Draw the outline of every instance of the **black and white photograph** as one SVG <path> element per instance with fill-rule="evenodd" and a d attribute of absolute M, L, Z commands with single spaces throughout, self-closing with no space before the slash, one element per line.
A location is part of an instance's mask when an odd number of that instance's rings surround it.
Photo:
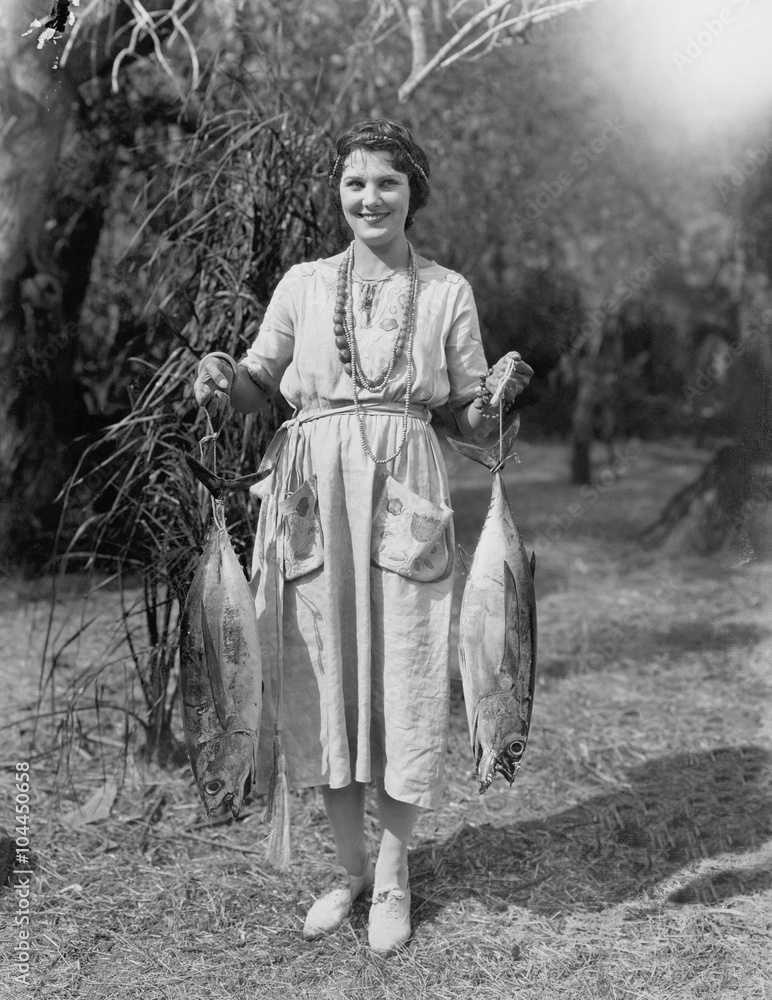
<path fill-rule="evenodd" d="M 772 0 L 0 0 L 0 693 L 8 710 L 0 724 L 0 997 L 57 1000 L 772 1000 Z"/>

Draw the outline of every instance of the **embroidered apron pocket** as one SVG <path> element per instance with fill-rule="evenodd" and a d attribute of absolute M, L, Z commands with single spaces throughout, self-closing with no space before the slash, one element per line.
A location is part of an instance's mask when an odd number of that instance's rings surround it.
<path fill-rule="evenodd" d="M 323 533 L 319 512 L 317 492 L 317 477 L 315 475 L 303 482 L 300 488 L 280 502 L 278 506 L 283 542 L 282 570 L 284 579 L 288 581 L 297 579 L 322 566 L 324 561 Z"/>
<path fill-rule="evenodd" d="M 373 506 L 373 524 L 371 542 L 371 561 L 378 566 L 419 582 L 437 581 L 447 573 L 450 560 L 450 522 L 454 511 L 445 503 L 438 505 L 421 497 L 388 475 L 382 475 L 376 484 Z"/>

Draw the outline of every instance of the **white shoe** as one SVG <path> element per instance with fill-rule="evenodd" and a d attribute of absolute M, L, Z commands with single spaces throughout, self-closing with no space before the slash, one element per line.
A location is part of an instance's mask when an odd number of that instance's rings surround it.
<path fill-rule="evenodd" d="M 409 887 L 403 892 L 397 885 L 375 888 L 369 919 L 369 943 L 372 950 L 378 954 L 385 957 L 393 954 L 407 943 L 411 935 L 410 912 L 410 891 Z"/>
<path fill-rule="evenodd" d="M 374 864 L 368 856 L 362 876 L 353 876 L 342 866 L 335 866 L 333 877 L 334 887 L 314 902 L 307 914 L 303 930 L 304 939 L 310 941 L 331 933 L 338 929 L 350 914 L 353 903 L 361 894 L 374 884 Z"/>

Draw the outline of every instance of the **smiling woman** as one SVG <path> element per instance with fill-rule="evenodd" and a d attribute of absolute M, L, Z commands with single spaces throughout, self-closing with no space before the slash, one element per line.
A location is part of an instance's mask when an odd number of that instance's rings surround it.
<path fill-rule="evenodd" d="M 382 119 L 361 123 L 340 136 L 330 160 L 331 195 L 354 236 L 347 250 L 336 256 L 294 266 L 278 285 L 257 338 L 241 363 L 213 354 L 201 361 L 194 388 L 199 404 L 216 410 L 228 401 L 241 412 L 256 412 L 278 389 L 297 412 L 280 430 L 263 463 L 272 471 L 255 491 L 262 499 L 252 570 L 265 682 L 256 790 L 267 791 L 282 759 L 292 788 L 321 786 L 338 858 L 330 889 L 309 909 L 303 933 L 308 940 L 333 932 L 346 920 L 355 898 L 375 884 L 368 933 L 373 950 L 390 955 L 410 937 L 407 847 L 419 807 L 435 807 L 440 800 L 449 715 L 450 614 L 453 584 L 453 529 L 446 469 L 430 420 L 432 409 L 448 402 L 463 435 L 476 441 L 487 436 L 499 411 L 489 401 L 499 387 L 508 403 L 527 385 L 533 370 L 514 353 L 488 373 L 472 290 L 462 276 L 416 254 L 405 233 L 429 197 L 428 158 L 404 126 Z M 382 837 L 376 865 L 368 858 L 364 825 L 365 785 L 375 782 Z"/>
<path fill-rule="evenodd" d="M 389 153 L 356 150 L 348 160 L 340 181 L 340 197 L 343 214 L 354 234 L 364 245 L 382 247 L 399 240 L 406 227 L 411 193 L 408 175 L 394 170 Z"/>
<path fill-rule="evenodd" d="M 348 186 L 349 174 L 351 184 L 364 184 L 364 177 L 357 178 L 357 169 L 366 165 L 368 152 L 375 155 L 377 163 L 372 165 L 375 172 L 385 171 L 384 181 L 391 177 L 390 183 L 408 184 L 409 197 L 404 229 L 409 229 L 413 224 L 415 215 L 428 201 L 430 192 L 429 179 L 430 168 L 426 154 L 414 141 L 408 130 L 395 122 L 381 120 L 377 122 L 364 122 L 343 133 L 338 140 L 330 164 L 330 184 L 333 202 L 346 216 L 347 221 L 351 224 L 343 202 Z"/>

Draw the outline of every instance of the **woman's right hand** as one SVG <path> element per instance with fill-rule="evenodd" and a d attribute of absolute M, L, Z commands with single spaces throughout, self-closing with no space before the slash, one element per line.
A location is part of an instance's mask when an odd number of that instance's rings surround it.
<path fill-rule="evenodd" d="M 199 406 L 205 408 L 213 420 L 228 408 L 230 391 L 235 378 L 235 370 L 229 362 L 215 355 L 206 355 L 199 364 L 197 376 L 194 382 L 194 395 Z"/>

